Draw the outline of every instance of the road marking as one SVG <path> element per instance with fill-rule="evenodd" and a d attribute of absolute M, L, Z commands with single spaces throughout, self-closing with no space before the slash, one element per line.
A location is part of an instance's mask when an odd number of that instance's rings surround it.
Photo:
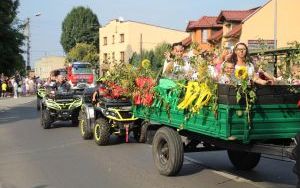
<path fill-rule="evenodd" d="M 12 119 L 19 118 L 17 116 L 13 116 L 11 117 L 6 117 L 0 118 L 0 120 Z"/>
<path fill-rule="evenodd" d="M 247 183 L 255 186 L 259 188 L 264 188 L 263 186 L 259 185 L 252 181 L 235 175 L 231 174 L 227 172 L 219 171 L 208 166 L 204 164 L 204 162 L 196 160 L 190 157 L 184 156 L 185 159 L 193 163 L 204 167 L 210 170 L 214 173 L 229 179 L 234 181 L 236 182 L 243 183 Z M 227 182 L 223 182 L 221 183 L 225 183 Z"/>

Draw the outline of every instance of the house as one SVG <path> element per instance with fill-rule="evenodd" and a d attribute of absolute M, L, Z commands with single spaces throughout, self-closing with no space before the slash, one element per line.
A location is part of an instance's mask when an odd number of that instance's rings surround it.
<path fill-rule="evenodd" d="M 155 48 L 159 44 L 164 42 L 169 43 L 174 43 L 179 41 L 183 38 L 188 37 L 188 33 L 182 31 L 149 24 L 133 21 L 124 21 L 120 19 L 116 19 L 111 21 L 100 29 L 99 33 L 100 37 L 99 47 L 100 51 L 99 58 L 100 56 L 100 74 L 103 75 L 108 70 L 110 66 L 116 63 L 123 62 L 127 62 L 134 52 L 139 53 L 145 50 L 150 50 Z"/>
<path fill-rule="evenodd" d="M 217 24 L 221 24 L 222 25 L 222 29 L 218 32 L 211 36 L 208 40 L 214 47 L 222 47 L 229 48 L 234 45 L 239 41 L 242 29 L 242 21 L 246 18 L 254 13 L 258 8 L 252 8 L 254 9 L 244 10 L 222 10 L 218 16 L 216 20 Z"/>
<path fill-rule="evenodd" d="M 46 79 L 50 76 L 50 72 L 53 70 L 66 67 L 65 66 L 65 57 L 57 56 L 49 56 L 39 59 L 35 64 L 35 76 L 39 77 L 42 79 Z"/>
<path fill-rule="evenodd" d="M 221 28 L 222 30 L 222 25 L 217 23 L 217 17 L 209 16 L 204 16 L 199 19 L 200 20 L 194 21 L 189 21 L 188 25 L 187 26 L 186 31 L 190 33 L 190 36 L 182 41 L 183 45 L 186 46 L 190 45 L 192 43 L 196 43 L 198 44 L 198 48 L 205 50 L 209 50 L 211 49 L 211 45 L 209 44 L 208 39 L 220 32 Z"/>
<path fill-rule="evenodd" d="M 242 22 L 242 31 L 239 38 L 240 41 L 246 43 L 252 49 L 257 49 L 258 41 L 262 41 L 270 47 L 276 47 L 278 48 L 283 47 L 287 47 L 289 42 L 296 41 L 300 42 L 300 28 L 298 25 L 300 14 L 299 8 L 300 8 L 300 0 L 270 0 L 264 5 L 258 9 L 252 14 L 245 18 Z"/>

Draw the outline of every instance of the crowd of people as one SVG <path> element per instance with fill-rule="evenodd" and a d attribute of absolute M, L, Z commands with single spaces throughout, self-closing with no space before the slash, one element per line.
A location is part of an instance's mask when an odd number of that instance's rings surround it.
<path fill-rule="evenodd" d="M 275 77 L 271 74 L 263 70 L 254 64 L 249 57 L 249 53 L 247 45 L 244 43 L 237 43 L 232 50 L 228 49 L 224 50 L 220 56 L 217 56 L 215 53 L 212 57 L 208 67 L 209 76 L 215 81 L 219 83 L 226 84 L 231 84 L 236 81 L 235 70 L 239 69 L 243 67 L 246 71 L 248 76 L 249 82 L 251 82 L 262 85 L 287 84 L 296 85 L 300 85 L 300 64 L 296 64 L 292 65 L 290 78 L 286 80 L 283 80 L 282 77 Z M 172 51 L 164 53 L 166 59 L 163 68 L 163 76 L 171 78 L 182 76 L 189 80 L 197 79 L 198 75 L 197 67 L 193 67 L 192 63 L 190 61 L 192 57 L 198 55 L 193 51 L 185 51 L 185 50 L 181 43 L 175 43 L 172 47 Z"/>
<path fill-rule="evenodd" d="M 63 88 L 68 90 L 70 89 L 70 85 L 66 82 L 66 78 L 62 75 L 60 75 L 58 71 L 51 71 L 50 76 L 46 81 L 43 80 L 38 77 L 21 76 L 17 70 L 15 75 L 9 77 L 5 75 L 2 73 L 0 76 L 0 98 L 17 98 L 21 96 L 26 96 L 35 95 L 38 88 L 51 86 L 52 83 L 54 87 L 59 88 Z"/>
<path fill-rule="evenodd" d="M 7 76 L 2 73 L 0 77 L 0 95 L 2 98 L 6 98 L 10 97 L 17 98 L 20 96 L 27 96 L 35 94 L 38 87 L 42 84 L 42 80 L 37 77 L 33 77 L 33 78 L 26 76 L 27 77 L 22 77 L 17 70 L 15 75 L 10 77 Z"/>

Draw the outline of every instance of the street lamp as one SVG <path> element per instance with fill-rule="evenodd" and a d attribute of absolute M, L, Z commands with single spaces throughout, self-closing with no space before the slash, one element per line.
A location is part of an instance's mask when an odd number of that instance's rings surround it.
<path fill-rule="evenodd" d="M 25 31 L 27 35 L 27 45 L 26 45 L 27 47 L 26 52 L 27 56 L 26 67 L 26 71 L 27 71 L 31 70 L 30 61 L 30 47 L 31 49 L 30 42 L 30 35 L 31 37 L 30 30 L 30 20 L 29 16 L 26 20 L 25 25 Z M 37 17 L 41 15 L 41 13 L 40 12 L 34 15 L 35 16 Z"/>

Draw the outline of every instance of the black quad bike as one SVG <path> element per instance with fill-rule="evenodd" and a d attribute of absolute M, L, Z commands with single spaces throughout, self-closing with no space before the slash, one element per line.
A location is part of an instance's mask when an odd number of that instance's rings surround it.
<path fill-rule="evenodd" d="M 51 124 L 56 121 L 59 120 L 63 121 L 67 121 L 71 120 L 73 126 L 78 126 L 79 120 L 78 122 L 78 117 L 80 109 L 82 104 L 82 100 L 80 96 L 76 94 L 76 92 L 72 90 L 73 91 L 65 92 L 61 92 L 47 91 L 47 94 L 42 98 L 41 103 L 41 125 L 44 129 L 48 129 L 51 128 Z"/>
<path fill-rule="evenodd" d="M 109 145 L 110 135 L 113 134 L 125 139 L 127 143 L 129 139 L 129 134 L 132 130 L 135 140 L 138 141 L 140 136 L 140 127 L 137 118 L 134 117 L 131 110 L 131 102 L 126 98 L 112 99 L 103 97 L 99 98 L 97 104 L 93 104 L 91 100 L 92 90 L 92 88 L 87 88 L 84 93 L 82 98 L 83 102 L 80 113 L 79 118 L 79 122 L 80 132 L 83 139 L 90 139 L 94 138 L 95 142 L 99 145 Z"/>

